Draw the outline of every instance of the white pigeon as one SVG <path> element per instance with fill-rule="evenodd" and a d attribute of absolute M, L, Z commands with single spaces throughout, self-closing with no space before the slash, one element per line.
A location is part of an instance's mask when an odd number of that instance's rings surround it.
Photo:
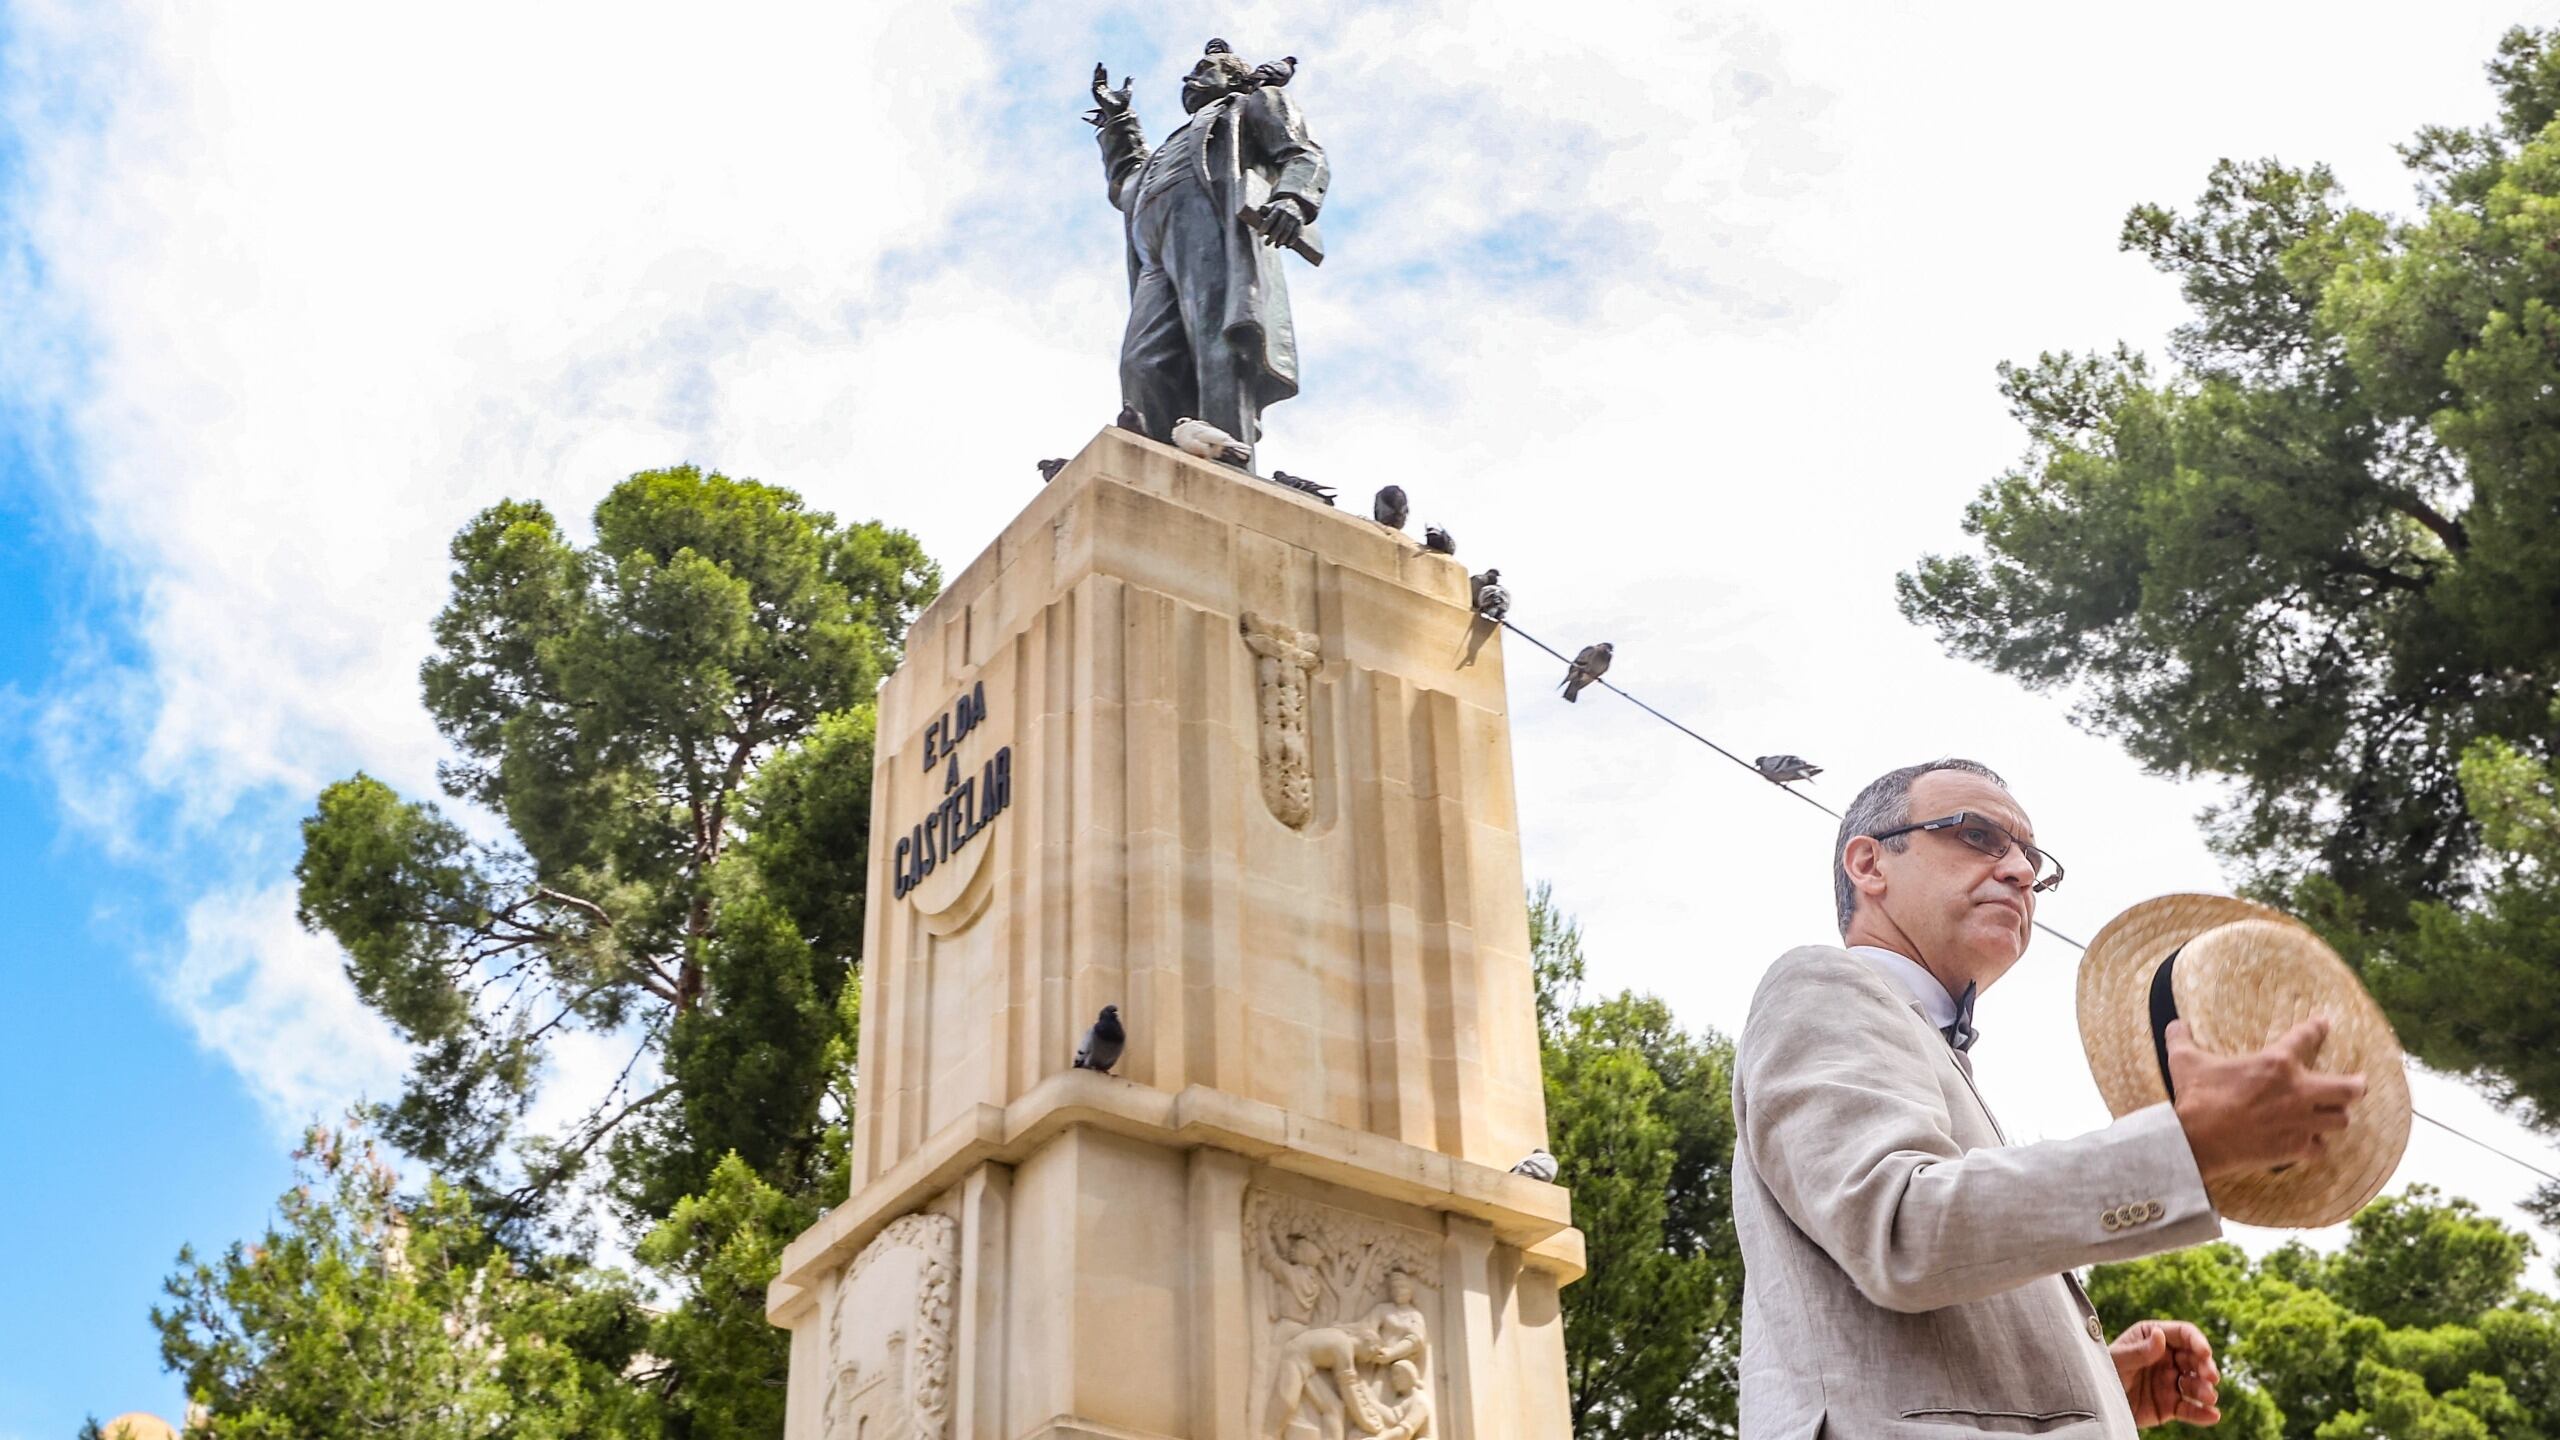
<path fill-rule="evenodd" d="M 1536 1149 L 1512 1167 L 1512 1173 L 1521 1174 L 1542 1182 L 1553 1183 L 1558 1175 L 1558 1163 L 1555 1157 L 1543 1149 Z"/>
<path fill-rule="evenodd" d="M 1171 432 L 1172 442 L 1183 451 L 1207 460 L 1239 465 L 1248 463 L 1252 457 L 1252 450 L 1223 429 L 1193 418 L 1185 417 L 1177 420 Z"/>

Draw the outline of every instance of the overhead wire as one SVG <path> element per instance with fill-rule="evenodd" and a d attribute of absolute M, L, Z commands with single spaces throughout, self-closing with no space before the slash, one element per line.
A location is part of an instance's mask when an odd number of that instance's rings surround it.
<path fill-rule="evenodd" d="M 1593 676 L 1590 682 L 1607 689 L 1640 710 L 1751 773 L 1755 777 L 1838 821 L 1846 818 L 1839 811 L 1791 785 L 1772 781 L 1759 767 L 1682 722 L 1651 705 L 1604 676 Z M 2545 1179 L 2560 1185 L 2559 1175 L 2412 1107 L 2413 1116 Z M 1505 616 L 1494 623 L 1570 667 L 1578 668 L 1578 662 L 1518 626 Z M 2038 930 L 2084 954 L 2086 945 L 2039 920 L 2032 922 Z"/>

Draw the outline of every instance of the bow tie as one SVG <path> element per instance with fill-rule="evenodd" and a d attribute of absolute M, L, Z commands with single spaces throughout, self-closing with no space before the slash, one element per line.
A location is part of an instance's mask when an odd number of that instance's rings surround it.
<path fill-rule="evenodd" d="M 1971 1022 L 1977 990 L 1976 982 L 1969 981 L 1964 991 L 1957 1000 L 1957 1012 L 1953 1022 L 1940 1028 L 1951 1048 L 1961 1052 L 1966 1051 L 1980 1036 Z"/>

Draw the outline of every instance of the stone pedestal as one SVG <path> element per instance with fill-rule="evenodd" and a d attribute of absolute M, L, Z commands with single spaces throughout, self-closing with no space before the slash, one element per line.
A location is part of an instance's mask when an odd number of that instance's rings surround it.
<path fill-rule="evenodd" d="M 792 1333 L 788 1440 L 1011 1440 L 1055 1436 L 1274 1440 L 1558 1438 L 1568 1433 L 1558 1288 L 1582 1272 L 1565 1192 L 1507 1171 L 1545 1139 L 1499 633 L 1470 615 L 1465 568 L 1367 520 L 1118 430 L 1105 430 L 955 579 L 911 631 L 906 664 L 881 689 L 852 1195 L 788 1248 L 768 1313 Z M 1119 1005 L 1130 1039 L 1113 1075 L 1070 1069 L 1078 1041 L 1103 1005 Z"/>

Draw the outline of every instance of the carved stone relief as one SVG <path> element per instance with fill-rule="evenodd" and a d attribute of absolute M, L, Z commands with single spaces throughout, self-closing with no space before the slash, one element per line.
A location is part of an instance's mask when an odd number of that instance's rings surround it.
<path fill-rule="evenodd" d="M 854 1258 L 836 1287 L 828 1318 L 828 1388 L 820 1426 L 824 1440 L 946 1440 L 950 1427 L 953 1337 L 958 1265 L 958 1225 L 948 1216 L 918 1213 L 891 1222 Z"/>
<path fill-rule="evenodd" d="M 1274 817 L 1294 828 L 1303 828 L 1314 814 L 1309 717 L 1312 674 L 1322 657 L 1317 636 L 1249 611 L 1240 616 L 1240 630 L 1246 645 L 1256 657 L 1261 791 Z"/>
<path fill-rule="evenodd" d="M 1250 1431 L 1258 1440 L 1348 1440 L 1353 1435 L 1381 1440 L 1420 1440 L 1432 1434 L 1435 1369 L 1430 1341 L 1436 1324 L 1436 1236 L 1289 1195 L 1255 1189 L 1246 1194 L 1245 1237 L 1257 1305 Z"/>

